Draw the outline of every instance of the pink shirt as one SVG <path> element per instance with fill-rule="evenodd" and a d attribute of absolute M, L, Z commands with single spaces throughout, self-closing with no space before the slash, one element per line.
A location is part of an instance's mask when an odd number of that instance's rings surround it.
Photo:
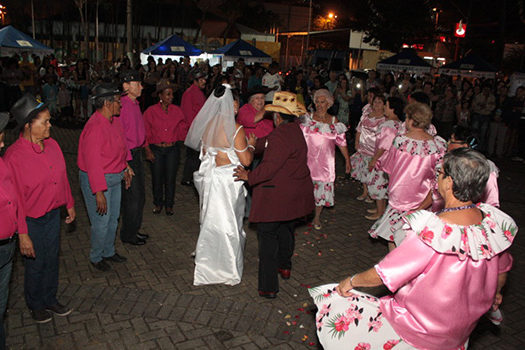
<path fill-rule="evenodd" d="M 122 106 L 119 118 L 126 140 L 126 144 L 128 149 L 127 156 L 128 161 L 132 159 L 130 150 L 143 146 L 145 139 L 145 129 L 143 117 L 140 109 L 139 102 L 131 99 L 127 96 L 123 96 L 121 99 Z"/>
<path fill-rule="evenodd" d="M 457 255 L 439 253 L 426 244 L 413 231 L 409 231 L 404 241 L 375 266 L 376 270 L 386 287 L 395 294 L 380 299 L 381 310 L 396 332 L 409 344 L 417 348 L 439 350 L 455 349 L 464 344 L 481 316 L 488 311 L 492 304 L 496 291 L 498 274 L 510 270 L 512 263 L 512 257 L 506 251 L 491 258 L 476 261 L 469 258 L 460 261 Z"/>
<path fill-rule="evenodd" d="M 304 120 L 301 126 L 308 149 L 307 163 L 313 181 L 331 182 L 335 181 L 335 146 L 347 146 L 345 133 L 347 127 L 342 123 L 329 124 L 316 121 L 306 114 Z"/>
<path fill-rule="evenodd" d="M 385 121 L 385 117 L 377 118 L 366 117 L 362 118 L 358 125 L 356 130 L 360 133 L 359 143 L 359 147 L 358 152 L 364 155 L 369 156 L 373 156 L 375 151 L 375 147 L 377 132 L 379 125 Z"/>
<path fill-rule="evenodd" d="M 261 138 L 266 136 L 272 132 L 274 128 L 274 124 L 272 120 L 263 118 L 263 119 L 256 123 L 254 121 L 255 115 L 257 114 L 257 110 L 249 103 L 245 103 L 239 110 L 237 118 L 237 122 L 243 126 L 245 130 L 246 135 L 255 134 L 256 138 Z"/>
<path fill-rule="evenodd" d="M 401 124 L 401 121 L 387 120 L 380 124 L 378 128 L 378 132 L 376 136 L 375 149 L 376 152 L 381 149 L 382 150 L 388 151 L 392 145 L 394 139 L 397 134 Z"/>
<path fill-rule="evenodd" d="M 126 159 L 128 149 L 126 145 L 122 128 L 119 118 L 113 118 L 111 122 L 97 111 L 90 118 L 86 124 L 80 136 L 78 150 L 78 158 L 77 162 L 80 169 L 88 174 L 89 183 L 93 193 L 107 190 L 107 186 L 104 174 L 113 174 L 122 172 L 127 166 Z"/>
<path fill-rule="evenodd" d="M 21 137 L 14 144 L 10 146 L 6 152 L 4 159 L 10 168 L 13 175 L 14 181 L 21 199 L 21 203 L 27 217 L 38 218 L 52 210 L 64 205 L 68 208 L 72 208 L 75 205 L 67 175 L 66 166 L 62 152 L 58 144 L 54 139 L 50 138 L 43 140 L 44 148 L 42 152 L 39 146 Z M 21 228 L 23 224 L 19 222 Z"/>
<path fill-rule="evenodd" d="M 25 222 L 25 213 L 23 212 L 23 208 L 20 204 L 20 199 L 10 170 L 2 158 L 0 158 L 0 240 L 6 239 L 12 237 L 14 233 L 18 231 L 19 234 L 27 234 L 27 226 Z"/>
<path fill-rule="evenodd" d="M 186 123 L 186 129 L 183 135 L 183 139 L 185 139 L 188 131 L 193 121 L 200 110 L 206 101 L 206 97 L 200 88 L 196 85 L 192 84 L 184 93 L 182 97 L 181 104 L 181 108 L 184 114 Z"/>
<path fill-rule="evenodd" d="M 151 106 L 144 112 L 144 121 L 146 132 L 146 145 L 152 144 L 171 143 L 184 140 L 185 124 L 184 115 L 181 109 L 177 105 L 169 104 L 167 112 L 163 110 L 161 104 L 159 103 Z"/>
<path fill-rule="evenodd" d="M 388 188 L 389 200 L 389 205 L 398 210 L 407 211 L 415 209 L 425 198 L 434 185 L 435 179 L 435 166 L 440 161 L 446 150 L 446 142 L 441 138 L 437 136 L 432 140 L 425 141 L 411 139 L 403 135 L 398 135 L 394 140 L 392 146 L 386 155 L 381 158 L 380 169 L 389 175 L 389 184 Z"/>

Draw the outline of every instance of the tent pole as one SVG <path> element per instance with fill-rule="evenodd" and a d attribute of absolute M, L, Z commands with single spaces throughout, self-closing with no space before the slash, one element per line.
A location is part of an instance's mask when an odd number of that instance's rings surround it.
<path fill-rule="evenodd" d="M 34 11 L 34 5 L 33 0 L 31 0 L 31 8 L 32 24 L 32 33 L 33 39 L 36 39 L 35 32 L 35 28 Z"/>

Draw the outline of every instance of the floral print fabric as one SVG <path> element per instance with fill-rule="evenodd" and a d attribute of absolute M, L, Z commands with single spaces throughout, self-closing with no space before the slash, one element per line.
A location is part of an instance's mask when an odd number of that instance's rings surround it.
<path fill-rule="evenodd" d="M 390 242 L 395 242 L 397 245 L 401 243 L 406 234 L 402 227 L 405 223 L 403 219 L 407 212 L 393 208 L 392 206 L 388 205 L 386 209 L 384 214 L 372 225 L 368 232 L 372 238 L 376 238 L 380 237 Z"/>
<path fill-rule="evenodd" d="M 315 206 L 321 206 L 330 207 L 334 205 L 334 182 L 329 182 L 313 181 L 314 189 Z"/>
<path fill-rule="evenodd" d="M 364 350 L 387 349 L 402 350 L 415 349 L 406 343 L 398 336 L 389 323 L 383 316 L 379 306 L 379 298 L 354 290 L 350 297 L 342 297 L 335 290 L 336 284 L 328 284 L 310 289 L 308 290 L 318 309 L 316 316 L 316 326 L 319 339 L 325 350 Z"/>

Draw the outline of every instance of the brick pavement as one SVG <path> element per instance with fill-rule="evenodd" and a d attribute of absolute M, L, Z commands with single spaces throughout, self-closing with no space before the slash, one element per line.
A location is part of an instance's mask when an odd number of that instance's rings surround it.
<path fill-rule="evenodd" d="M 104 273 L 94 270 L 89 263 L 89 226 L 79 188 L 76 164 L 76 147 L 80 131 L 55 128 L 52 133 L 63 148 L 76 203 L 77 219 L 75 227 L 62 226 L 59 299 L 75 309 L 68 317 L 56 317 L 48 324 L 38 325 L 33 322 L 23 300 L 23 268 L 20 256 L 16 258 L 10 289 L 11 293 L 6 323 L 9 349 L 320 349 L 315 334 L 314 310 L 306 286 L 338 281 L 345 276 L 370 267 L 386 253 L 386 245 L 368 238 L 366 231 L 371 223 L 363 218 L 366 207 L 354 199 L 359 191 L 357 183 L 338 178 L 336 189 L 336 206 L 323 213 L 323 230 L 318 233 L 303 225 L 296 229 L 296 254 L 291 280 L 281 281 L 279 297 L 271 301 L 257 297 L 257 241 L 254 229 L 246 224 L 247 239 L 244 274 L 241 284 L 233 287 L 220 285 L 196 287 L 192 285 L 194 265 L 190 255 L 194 248 L 198 233 L 198 202 L 193 189 L 179 185 L 176 190 L 175 216 L 152 215 L 150 176 L 147 170 L 147 200 L 142 231 L 151 235 L 147 245 L 140 247 L 124 245 L 117 239 L 117 251 L 129 259 L 127 263 L 113 266 L 112 271 Z M 471 349 L 525 349 L 525 302 L 520 281 L 525 271 L 523 236 L 521 232 L 512 247 L 515 265 L 507 283 L 503 308 L 506 320 L 498 329 L 483 319 L 471 337 Z M 525 204 L 525 166 L 502 161 L 500 179 L 502 209 L 522 224 Z M 386 293 L 383 288 L 369 290 L 376 294 Z M 14 136 L 8 135 L 8 144 Z"/>

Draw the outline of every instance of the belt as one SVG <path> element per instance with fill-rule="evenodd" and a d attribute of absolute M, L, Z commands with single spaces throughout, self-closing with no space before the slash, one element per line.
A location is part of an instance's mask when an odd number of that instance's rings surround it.
<path fill-rule="evenodd" d="M 17 234 L 15 233 L 14 235 L 9 238 L 1 240 L 0 241 L 0 246 L 2 246 L 10 243 L 16 240 Z"/>
<path fill-rule="evenodd" d="M 154 146 L 165 148 L 174 146 L 175 144 L 175 142 L 169 142 L 171 143 L 166 142 L 162 142 L 158 144 L 154 144 Z"/>

